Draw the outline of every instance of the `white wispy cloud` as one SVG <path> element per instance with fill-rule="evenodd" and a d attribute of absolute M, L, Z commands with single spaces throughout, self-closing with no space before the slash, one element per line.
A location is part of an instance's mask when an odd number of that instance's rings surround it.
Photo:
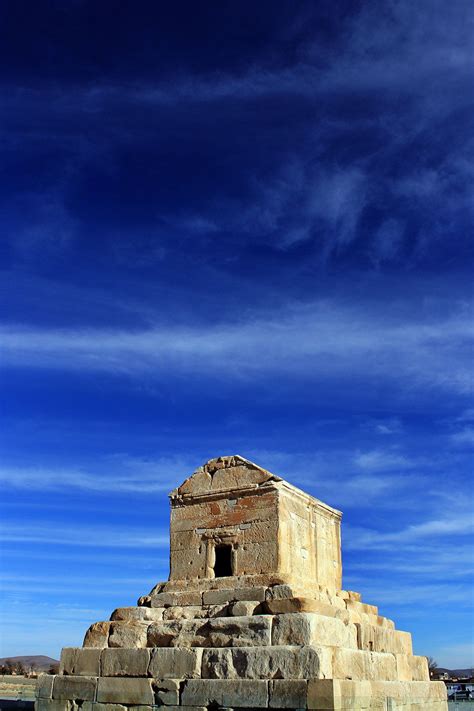
<path fill-rule="evenodd" d="M 228 374 L 248 378 L 278 372 L 297 378 L 324 379 L 331 376 L 348 376 L 369 379 L 382 377 L 389 382 L 402 382 L 407 390 L 416 386 L 435 387 L 467 393 L 472 386 L 470 352 L 466 344 L 474 333 L 474 327 L 468 313 L 440 316 L 436 322 L 421 317 L 402 322 L 386 313 L 378 315 L 328 302 L 321 302 L 310 306 L 298 307 L 276 314 L 255 314 L 240 322 L 200 326 L 162 326 L 144 330 L 76 329 L 51 330 L 4 326 L 0 332 L 3 354 L 3 365 L 27 368 L 34 367 L 156 374 L 173 371 L 189 371 Z"/>
<path fill-rule="evenodd" d="M 121 455 L 102 459 L 99 465 L 88 469 L 84 468 L 33 466 L 1 466 L 0 471 L 0 483 L 9 488 L 52 490 L 77 489 L 100 492 L 110 491 L 111 485 L 116 493 L 137 492 L 137 493 L 168 492 L 175 487 L 178 481 L 190 475 L 197 466 L 195 459 L 179 456 L 161 457 L 145 460 L 138 457 Z M 112 466 L 114 471 L 112 479 L 109 471 Z"/>
<path fill-rule="evenodd" d="M 148 531 L 139 531 L 129 526 L 121 528 L 109 526 L 98 527 L 90 526 L 86 524 L 67 527 L 46 526 L 38 524 L 21 525 L 9 522 L 8 526 L 4 525 L 1 532 L 1 538 L 3 542 L 12 543 L 21 543 L 48 544 L 87 547 L 126 548 L 166 548 L 169 544 L 169 535 L 168 530 L 157 533 L 155 528 L 153 534 Z"/>
<path fill-rule="evenodd" d="M 391 532 L 386 532 L 360 527 L 345 526 L 345 545 L 348 550 L 376 550 L 393 549 L 406 544 L 410 544 L 427 539 L 439 537 L 441 539 L 446 536 L 471 536 L 474 532 L 474 513 L 469 510 L 462 512 L 455 512 L 419 523 L 411 524 L 401 529 Z"/>
<path fill-rule="evenodd" d="M 366 452 L 359 452 L 355 457 L 355 464 L 361 469 L 365 471 L 373 471 L 380 472 L 384 471 L 403 470 L 412 468 L 416 465 L 404 455 L 392 450 L 387 450 L 377 449 Z"/>
<path fill-rule="evenodd" d="M 474 445 L 474 427 L 464 427 L 461 431 L 454 433 L 451 437 L 452 442 L 457 445 Z"/>

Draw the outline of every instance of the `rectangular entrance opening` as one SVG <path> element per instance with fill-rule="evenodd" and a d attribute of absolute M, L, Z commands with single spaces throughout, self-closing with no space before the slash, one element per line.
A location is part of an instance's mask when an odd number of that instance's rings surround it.
<path fill-rule="evenodd" d="M 215 577 L 224 577 L 233 575 L 232 564 L 232 546 L 227 544 L 217 545 L 215 549 L 215 560 L 214 571 Z"/>

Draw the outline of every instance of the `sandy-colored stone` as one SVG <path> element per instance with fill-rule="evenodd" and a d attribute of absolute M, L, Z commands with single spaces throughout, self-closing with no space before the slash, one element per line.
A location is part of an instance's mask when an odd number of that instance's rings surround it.
<path fill-rule="evenodd" d="M 176 679 L 154 679 L 152 683 L 152 688 L 155 695 L 155 702 L 158 706 L 165 705 L 167 706 L 172 705 L 178 705 L 179 701 L 180 681 Z"/>
<path fill-rule="evenodd" d="M 203 650 L 199 648 L 188 649 L 184 648 L 156 648 L 151 651 L 151 659 L 149 667 L 149 672 L 150 676 L 161 679 L 169 679 L 178 678 L 182 679 L 199 678 L 201 674 L 201 661 Z"/>
<path fill-rule="evenodd" d="M 88 701 L 94 701 L 97 684 L 97 678 L 81 676 L 58 676 L 54 679 L 52 695 L 53 699 L 65 700 L 70 699 Z"/>
<path fill-rule="evenodd" d="M 338 679 L 363 680 L 374 680 L 393 681 L 397 680 L 397 666 L 395 656 L 389 653 L 371 652 L 340 648 L 334 649 L 333 664 L 333 678 Z"/>
<path fill-rule="evenodd" d="M 83 702 L 81 706 L 81 711 L 127 711 L 127 707 L 123 705 L 119 704 L 113 704 L 93 702 Z M 150 711 L 152 707 L 145 707 L 142 711 Z M 134 707 L 137 709 L 140 707 Z"/>
<path fill-rule="evenodd" d="M 83 644 L 83 647 L 104 648 L 108 646 L 108 640 L 111 622 L 107 621 L 95 622 L 90 626 L 86 633 Z"/>
<path fill-rule="evenodd" d="M 35 711 L 69 711 L 72 707 L 72 702 L 65 700 L 53 700 L 49 699 L 37 698 L 35 705 Z"/>
<path fill-rule="evenodd" d="M 219 678 L 226 679 L 240 678 L 255 679 L 290 679 L 317 678 L 331 675 L 332 669 L 332 650 L 329 646 L 325 648 L 307 647 L 296 647 L 257 647 L 214 649 L 206 649 L 203 654 L 202 661 L 202 677 L 213 679 Z"/>
<path fill-rule="evenodd" d="M 97 648 L 64 648 L 61 652 L 59 674 L 82 676 L 99 676 L 100 672 L 100 661 L 101 649 Z"/>
<path fill-rule="evenodd" d="M 216 590 L 207 591 L 203 593 L 203 605 L 215 605 L 224 604 L 237 601 L 256 601 L 260 602 L 265 600 L 266 588 L 262 587 L 258 588 L 243 588 Z"/>
<path fill-rule="evenodd" d="M 185 682 L 182 693 L 182 705 L 197 706 L 208 706 L 215 703 L 223 707 L 241 707 L 245 703 L 246 708 L 265 708 L 268 704 L 268 682 L 263 680 L 246 680 L 196 679 Z"/>
<path fill-rule="evenodd" d="M 194 619 L 201 619 L 209 617 L 208 611 L 209 607 L 195 606 L 172 606 L 164 610 L 163 617 L 164 620 Z"/>
<path fill-rule="evenodd" d="M 357 649 L 357 637 L 355 625 L 345 624 L 339 619 L 325 616 L 314 613 L 293 613 L 291 614 L 283 614 L 275 616 L 272 634 L 272 645 L 310 645 L 343 647 Z"/>
<path fill-rule="evenodd" d="M 146 677 L 148 673 L 148 668 L 150 660 L 150 649 L 134 648 L 129 649 L 125 648 L 109 648 L 102 651 L 101 661 L 102 667 L 101 675 L 107 677 Z"/>
<path fill-rule="evenodd" d="M 179 620 L 151 624 L 148 629 L 148 647 L 216 647 L 268 645 L 271 641 L 272 618 L 268 616 L 255 616 L 249 617 L 211 618 L 205 621 L 197 620 Z"/>
<path fill-rule="evenodd" d="M 231 616 L 238 617 L 252 616 L 257 610 L 261 605 L 262 603 L 258 601 L 246 601 L 242 600 L 232 603 L 229 607 L 229 613 Z"/>
<path fill-rule="evenodd" d="M 293 680 L 281 679 L 275 680 L 269 682 L 269 707 L 281 709 L 302 709 L 306 708 L 307 692 L 307 680 Z"/>
<path fill-rule="evenodd" d="M 329 603 L 311 598 L 307 598 L 297 597 L 298 598 L 267 600 L 264 604 L 265 611 L 271 614 L 287 614 L 299 612 L 312 612 L 331 617 L 346 618 L 345 613 L 341 614 L 341 609 L 330 605 Z"/>
<path fill-rule="evenodd" d="M 384 627 L 356 623 L 355 626 L 357 630 L 358 645 L 359 649 L 382 652 L 389 652 L 395 654 L 412 654 L 412 644 L 411 635 L 405 631 L 394 630 Z"/>
<path fill-rule="evenodd" d="M 140 622 L 131 620 L 129 621 L 122 621 L 112 622 L 110 628 L 110 633 L 107 646 L 112 647 L 139 648 L 147 646 L 147 631 L 149 626 L 147 622 Z"/>
<path fill-rule="evenodd" d="M 117 608 L 111 615 L 111 621 L 139 621 L 144 622 L 149 621 L 149 622 L 162 620 L 163 618 L 164 607 L 143 607 L 135 606 L 133 607 L 125 607 Z"/>
<path fill-rule="evenodd" d="M 40 674 L 38 678 L 36 689 L 36 697 L 39 699 L 52 699 L 52 692 L 53 684 L 55 676 L 47 674 Z"/>
<path fill-rule="evenodd" d="M 104 703 L 110 703 L 146 705 L 154 705 L 154 694 L 152 690 L 151 679 L 137 678 L 102 677 L 98 679 L 97 697 L 97 701 Z"/>
<path fill-rule="evenodd" d="M 403 654 L 396 654 L 397 672 L 397 679 L 404 681 L 430 681 L 428 663 L 426 657 L 418 656 L 414 656 Z"/>

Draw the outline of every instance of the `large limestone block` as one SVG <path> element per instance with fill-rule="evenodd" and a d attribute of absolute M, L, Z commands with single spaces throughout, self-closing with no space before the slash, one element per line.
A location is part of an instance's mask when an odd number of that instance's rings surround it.
<path fill-rule="evenodd" d="M 150 653 L 149 649 L 135 648 L 126 649 L 124 648 L 103 649 L 101 658 L 102 668 L 101 675 L 107 677 L 146 677 L 148 673 L 148 668 L 150 660 Z"/>
<path fill-rule="evenodd" d="M 35 705 L 35 711 L 70 711 L 72 706 L 72 702 L 65 700 L 53 700 L 49 699 L 37 698 Z"/>
<path fill-rule="evenodd" d="M 261 603 L 257 601 L 246 601 L 242 600 L 233 603 L 229 606 L 228 611 L 231 616 L 238 617 L 242 617 L 251 616 L 256 613 L 257 609 L 261 607 Z"/>
<path fill-rule="evenodd" d="M 53 699 L 66 700 L 73 700 L 91 701 L 95 700 L 96 689 L 97 685 L 97 678 L 80 676 L 56 676 L 54 680 L 52 695 Z"/>
<path fill-rule="evenodd" d="M 252 679 L 297 679 L 330 677 L 332 672 L 332 650 L 329 646 L 325 648 L 307 647 L 239 647 L 224 649 L 208 649 L 204 650 L 202 661 L 202 678 L 219 679 L 243 678 Z"/>
<path fill-rule="evenodd" d="M 264 708 L 268 706 L 268 682 L 263 680 L 218 680 L 196 679 L 184 682 L 181 700 L 183 705 L 194 706 L 216 706 L 227 707 Z"/>
<path fill-rule="evenodd" d="M 59 673 L 65 675 L 88 676 L 100 676 L 100 661 L 101 649 L 97 648 L 63 648 L 61 653 Z"/>
<path fill-rule="evenodd" d="M 52 699 L 52 691 L 54 679 L 54 675 L 45 674 L 41 674 L 38 678 L 36 689 L 36 697 L 40 699 Z"/>
<path fill-rule="evenodd" d="M 305 709 L 307 700 L 307 680 L 292 680 L 282 679 L 270 681 L 269 686 L 269 707 L 280 709 Z"/>
<path fill-rule="evenodd" d="M 293 613 L 274 616 L 274 623 L 272 633 L 272 645 L 310 645 L 344 647 L 357 649 L 357 636 L 355 626 L 350 624 L 346 624 L 339 619 L 320 615 L 315 613 Z"/>
<path fill-rule="evenodd" d="M 345 622 L 349 622 L 349 616 L 346 610 L 332 605 L 327 602 L 322 601 L 318 599 L 304 597 L 297 597 L 289 599 L 283 599 L 267 600 L 264 604 L 265 611 L 271 614 L 287 614 L 301 612 L 313 612 L 330 617 L 337 617 Z"/>
<path fill-rule="evenodd" d="M 397 680 L 397 667 L 395 655 L 387 653 L 369 652 L 358 650 L 339 648 L 334 649 L 333 664 L 333 678 L 338 679 L 365 680 L 378 680 L 393 681 Z"/>
<path fill-rule="evenodd" d="M 152 598 L 152 606 L 157 607 L 184 606 L 191 605 L 198 606 L 202 605 L 202 594 L 198 591 L 185 591 L 181 592 L 161 592 L 151 596 Z"/>
<path fill-rule="evenodd" d="M 249 617 L 212 618 L 204 622 L 197 620 L 171 621 L 151 624 L 148 629 L 148 647 L 216 647 L 269 645 L 271 641 L 272 618 L 268 616 L 255 616 Z"/>
<path fill-rule="evenodd" d="M 100 621 L 92 624 L 87 631 L 83 643 L 83 647 L 104 648 L 108 646 L 108 640 L 111 622 L 107 621 Z"/>
<path fill-rule="evenodd" d="M 412 642 L 410 633 L 402 631 L 388 629 L 390 628 L 355 623 L 357 631 L 358 643 L 359 648 L 365 650 L 383 652 L 389 652 L 395 654 L 412 654 Z"/>
<path fill-rule="evenodd" d="M 155 696 L 155 701 L 158 706 L 166 705 L 166 706 L 179 704 L 180 680 L 174 679 L 157 680 L 155 679 L 152 684 L 152 686 Z"/>
<path fill-rule="evenodd" d="M 147 646 L 147 638 L 148 622 L 128 621 L 122 621 L 112 622 L 110 626 L 110 633 L 108 643 L 108 647 L 131 648 L 139 648 Z"/>
<path fill-rule="evenodd" d="M 208 606 L 205 607 L 201 606 L 174 606 L 165 609 L 163 616 L 164 620 L 196 619 L 204 619 L 212 616 L 210 613 L 211 608 Z M 219 608 L 223 611 L 223 606 L 214 606 Z"/>
<path fill-rule="evenodd" d="M 127 707 L 123 705 L 119 704 L 112 704 L 92 702 L 84 702 L 81 706 L 81 711 L 127 711 Z M 145 707 L 146 711 L 151 711 L 151 707 Z"/>
<path fill-rule="evenodd" d="M 111 615 L 111 621 L 139 621 L 143 622 L 147 621 L 151 622 L 163 619 L 164 607 L 142 607 L 137 606 L 133 607 L 125 607 L 117 608 Z"/>
<path fill-rule="evenodd" d="M 367 681 L 351 682 L 342 682 L 338 680 L 328 679 L 324 680 L 308 680 L 307 708 L 319 711 L 340 711 L 348 709 L 352 711 L 368 711 L 371 707 L 371 682 Z M 387 707 L 383 710 L 387 711 Z"/>
<path fill-rule="evenodd" d="M 428 663 L 426 657 L 401 654 L 396 654 L 397 672 L 397 678 L 402 681 L 430 681 Z"/>
<path fill-rule="evenodd" d="M 198 678 L 201 676 L 201 661 L 203 650 L 198 648 L 189 649 L 171 648 L 154 648 L 151 653 L 152 654 L 149 669 L 149 674 L 153 677 L 161 679 L 168 679 L 179 678 L 183 679 Z"/>
<path fill-rule="evenodd" d="M 98 682 L 97 695 L 97 701 L 103 703 L 109 703 L 142 705 L 154 705 L 154 694 L 152 688 L 152 680 L 143 678 L 131 678 L 101 677 Z"/>
<path fill-rule="evenodd" d="M 265 600 L 266 592 L 266 587 L 247 588 L 224 589 L 218 590 L 211 590 L 203 593 L 203 605 L 209 605 L 224 604 L 237 601 L 256 601 L 260 602 Z"/>
<path fill-rule="evenodd" d="M 446 689 L 443 682 L 364 681 L 344 680 L 331 679 L 333 680 L 308 680 L 308 693 L 307 708 L 319 711 L 339 711 L 350 709 L 357 711 L 425 711 L 447 711 L 446 696 Z"/>
<path fill-rule="evenodd" d="M 350 600 L 346 600 L 346 606 L 348 610 L 352 610 L 360 613 L 378 615 L 378 607 L 376 606 L 349 599 Z"/>

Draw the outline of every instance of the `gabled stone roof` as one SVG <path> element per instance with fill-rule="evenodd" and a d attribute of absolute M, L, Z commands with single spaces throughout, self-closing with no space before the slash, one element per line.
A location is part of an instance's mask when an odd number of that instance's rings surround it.
<path fill-rule="evenodd" d="M 230 455 L 211 459 L 198 469 L 178 487 L 169 494 L 171 498 L 229 491 L 236 491 L 258 487 L 270 481 L 275 482 L 282 481 L 282 479 L 239 455 Z"/>

